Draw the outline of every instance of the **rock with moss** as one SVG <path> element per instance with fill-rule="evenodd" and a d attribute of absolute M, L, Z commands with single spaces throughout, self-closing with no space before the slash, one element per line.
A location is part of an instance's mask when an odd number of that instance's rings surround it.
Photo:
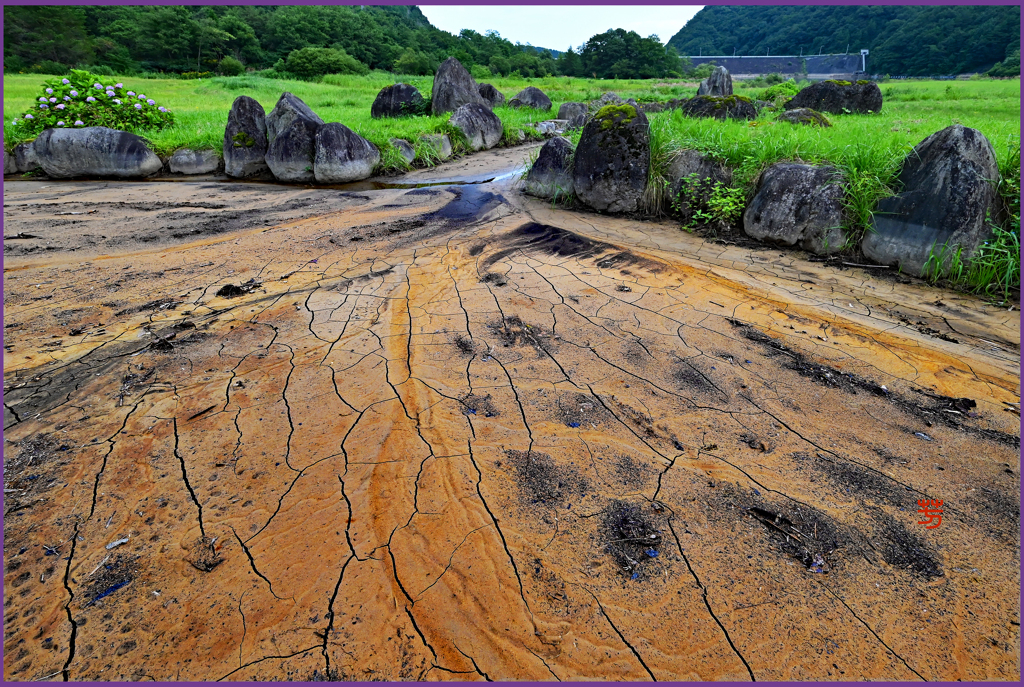
<path fill-rule="evenodd" d="M 216 150 L 210 149 L 195 150 L 187 148 L 183 148 L 175 151 L 168 160 L 168 168 L 171 173 L 189 175 L 211 174 L 217 171 L 221 164 L 221 159 Z"/>
<path fill-rule="evenodd" d="M 701 81 L 698 90 L 697 95 L 705 95 L 721 97 L 733 95 L 733 88 L 731 76 L 727 69 L 722 66 L 717 66 L 708 78 Z"/>
<path fill-rule="evenodd" d="M 438 115 L 458 110 L 463 104 L 478 104 L 486 107 L 488 102 L 480 95 L 478 85 L 469 72 L 455 57 L 449 57 L 439 66 L 434 78 L 431 97 L 431 106 L 433 115 Z"/>
<path fill-rule="evenodd" d="M 756 193 L 743 214 L 743 227 L 746 234 L 758 240 L 788 246 L 796 246 L 816 254 L 835 253 L 845 247 L 846 237 L 843 228 L 844 175 L 834 167 L 789 163 L 777 163 L 765 170 L 756 181 Z"/>
<path fill-rule="evenodd" d="M 316 130 L 313 164 L 314 179 L 319 183 L 343 183 L 365 179 L 371 176 L 380 159 L 380 153 L 374 145 L 341 123 L 326 123 Z"/>
<path fill-rule="evenodd" d="M 419 91 L 410 84 L 399 83 L 383 88 L 377 95 L 371 107 L 371 117 L 376 119 L 381 118 L 392 118 L 416 115 L 426 114 L 425 101 Z"/>
<path fill-rule="evenodd" d="M 578 199 L 595 210 L 613 212 L 632 212 L 637 210 L 647 182 L 650 159 L 650 136 L 648 118 L 633 104 L 625 103 L 618 105 L 605 105 L 585 125 L 574 155 L 573 174 L 573 188 Z"/>
<path fill-rule="evenodd" d="M 503 133 L 503 125 L 499 118 L 485 105 L 474 103 L 469 103 L 459 107 L 451 117 L 448 122 L 458 129 L 465 137 L 471 149 L 475 151 L 492 148 L 501 140 Z"/>
<path fill-rule="evenodd" d="M 799 108 L 785 111 L 778 116 L 777 121 L 821 127 L 831 127 L 830 121 L 821 113 L 809 108 Z"/>
<path fill-rule="evenodd" d="M 268 142 L 266 161 L 276 180 L 290 182 L 310 182 L 314 180 L 313 162 L 316 146 L 315 136 L 323 121 L 301 99 L 286 91 L 266 119 Z"/>
<path fill-rule="evenodd" d="M 756 119 L 757 113 L 752 101 L 748 98 L 734 95 L 721 97 L 704 95 L 700 95 L 686 101 L 680 108 L 687 116 L 722 119 Z"/>
<path fill-rule="evenodd" d="M 591 101 L 587 104 L 588 112 L 590 115 L 594 115 L 598 111 L 608 105 L 620 105 L 629 102 L 612 92 L 606 92 L 598 99 Z"/>
<path fill-rule="evenodd" d="M 491 84 L 487 83 L 483 83 L 478 85 L 478 91 L 481 97 L 485 100 L 487 105 L 492 108 L 498 107 L 504 105 L 506 100 L 505 96 Z"/>
<path fill-rule="evenodd" d="M 513 98 L 508 102 L 509 106 L 514 108 L 525 107 L 537 110 L 546 111 L 552 107 L 552 102 L 549 97 L 545 94 L 540 89 L 533 86 L 529 86 L 522 90 Z"/>
<path fill-rule="evenodd" d="M 962 262 L 966 264 L 983 242 L 992 236 L 991 223 L 1000 219 L 1000 209 L 996 187 L 999 176 L 997 160 L 992 144 L 980 131 L 957 124 L 933 134 L 917 145 L 905 159 L 897 181 L 903 192 L 880 201 L 874 214 L 872 230 L 866 233 L 861 246 L 864 254 L 873 261 L 887 265 L 899 265 L 901 271 L 920 276 L 937 271 L 944 274 L 957 251 Z"/>
<path fill-rule="evenodd" d="M 242 178 L 260 174 L 268 169 L 265 158 L 268 146 L 265 110 L 255 99 L 244 95 L 236 98 L 230 110 L 224 136 L 223 149 L 225 172 L 229 177 Z"/>
<path fill-rule="evenodd" d="M 568 139 L 560 136 L 548 140 L 541 149 L 537 159 L 529 171 L 525 180 L 524 189 L 527 194 L 546 199 L 570 197 L 573 193 L 572 144 Z"/>
<path fill-rule="evenodd" d="M 808 108 L 821 112 L 832 114 L 860 114 L 879 113 L 883 104 L 883 98 L 879 87 L 873 82 L 852 82 L 831 80 L 815 83 L 805 88 L 783 105 L 786 110 Z"/>
<path fill-rule="evenodd" d="M 158 173 L 164 165 L 157 155 L 147 147 L 145 141 L 137 135 L 104 127 L 86 127 L 71 129 L 45 129 L 34 141 L 33 150 L 43 171 L 52 178 L 96 177 L 143 178 Z"/>

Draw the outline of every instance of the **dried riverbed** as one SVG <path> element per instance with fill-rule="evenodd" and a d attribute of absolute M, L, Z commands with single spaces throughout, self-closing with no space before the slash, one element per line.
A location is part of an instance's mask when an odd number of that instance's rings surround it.
<path fill-rule="evenodd" d="M 453 679 L 1015 680 L 1019 674 L 1019 313 L 873 269 L 809 262 L 805 254 L 703 241 L 670 225 L 564 211 L 518 194 L 510 174 L 531 148 L 493 151 L 385 183 L 325 190 L 202 179 L 136 183 L 16 181 L 5 183 L 4 679 L 96 680 Z M 918 524 L 918 499 L 943 499 L 942 525 L 930 530 Z M 408 187 L 456 179 L 485 183 Z"/>

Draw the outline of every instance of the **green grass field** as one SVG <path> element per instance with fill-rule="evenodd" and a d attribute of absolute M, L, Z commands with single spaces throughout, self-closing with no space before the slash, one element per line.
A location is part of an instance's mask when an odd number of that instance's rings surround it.
<path fill-rule="evenodd" d="M 675 150 L 693 147 L 720 159 L 734 168 L 736 187 L 749 197 L 757 175 L 768 165 L 786 159 L 836 165 L 847 174 L 847 243 L 853 247 L 870 225 L 872 211 L 878 199 L 891 194 L 901 161 L 922 139 L 956 122 L 980 130 L 993 142 L 1004 178 L 1010 180 L 1001 187 L 1005 198 L 1016 197 L 1019 187 L 1020 124 L 1020 80 L 974 80 L 970 81 L 900 81 L 880 84 L 885 102 L 880 114 L 830 116 L 832 128 L 818 128 L 775 122 L 776 114 L 765 111 L 753 122 L 686 118 L 678 111 L 650 114 L 652 151 L 651 188 L 660 187 L 662 168 Z M 234 99 L 243 94 L 257 99 L 269 113 L 284 90 L 296 94 L 326 121 L 341 122 L 379 147 L 383 153 L 379 173 L 398 172 L 409 167 L 388 140 L 401 137 L 415 144 L 419 164 L 432 164 L 431 153 L 418 142 L 420 133 L 454 133 L 445 116 L 376 120 L 370 118 L 370 105 L 381 88 L 400 81 L 412 84 L 429 97 L 433 77 L 398 76 L 381 71 L 362 76 L 331 75 L 318 82 L 274 80 L 251 75 L 194 80 L 123 78 L 126 88 L 141 89 L 175 113 L 175 125 L 159 131 L 138 131 L 160 155 L 168 155 L 179 147 L 222 149 L 227 114 Z M 509 98 L 528 85 L 539 87 L 554 101 L 550 112 L 496 108 L 505 130 L 504 144 L 540 137 L 525 124 L 552 118 L 563 101 L 590 101 L 609 91 L 642 101 L 661 101 L 695 95 L 696 83 L 656 80 L 603 80 L 556 77 L 533 79 L 495 77 L 490 81 Z M 4 139 L 8 150 L 22 139 L 11 121 L 32 106 L 46 75 L 4 75 Z M 1006 294 L 1010 282 L 1020 285 L 1007 256 L 1019 260 L 1019 208 L 1014 226 L 1012 217 L 1000 235 L 998 265 L 986 267 L 981 276 L 969 277 L 965 268 L 959 281 L 975 290 L 992 290 L 992 274 L 1002 274 L 999 290 Z M 763 90 L 735 81 L 736 94 L 756 98 Z M 669 199 L 654 197 L 648 209 L 667 209 Z M 458 135 L 451 136 L 456 153 L 466 151 Z"/>

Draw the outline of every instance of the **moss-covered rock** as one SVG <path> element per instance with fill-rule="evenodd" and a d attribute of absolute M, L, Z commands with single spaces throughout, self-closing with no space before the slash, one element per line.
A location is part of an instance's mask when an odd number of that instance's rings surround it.
<path fill-rule="evenodd" d="M 831 127 L 830 121 L 821 113 L 809 108 L 800 108 L 792 110 L 787 110 L 778 116 L 778 121 L 814 126 L 825 127 Z"/>
<path fill-rule="evenodd" d="M 874 82 L 860 83 L 855 84 L 845 81 L 830 80 L 817 83 L 803 89 L 784 106 L 788 110 L 803 108 L 810 108 L 820 112 L 833 114 L 856 113 L 862 114 L 877 113 L 881 110 L 883 99 L 880 89 Z"/>
<path fill-rule="evenodd" d="M 606 105 L 598 110 L 593 118 L 586 123 L 574 156 L 573 185 L 578 200 L 596 210 L 614 212 L 631 212 L 637 210 L 646 185 L 650 158 L 650 137 L 648 119 L 632 103 Z"/>
<path fill-rule="evenodd" d="M 696 117 L 708 117 L 720 119 L 753 119 L 757 115 L 755 106 L 750 98 L 734 95 L 721 97 L 701 95 L 693 98 L 685 102 L 681 109 L 687 116 Z"/>

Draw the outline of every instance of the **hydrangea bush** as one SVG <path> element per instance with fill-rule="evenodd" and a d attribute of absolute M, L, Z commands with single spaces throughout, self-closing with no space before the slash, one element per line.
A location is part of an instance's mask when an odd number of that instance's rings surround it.
<path fill-rule="evenodd" d="M 160 129 L 173 123 L 173 113 L 142 93 L 125 89 L 124 85 L 109 77 L 101 77 L 82 70 L 72 70 L 69 75 L 47 81 L 32 107 L 14 122 L 23 134 L 37 135 L 47 128 L 74 128 L 90 126 L 101 126 L 117 129 Z"/>

